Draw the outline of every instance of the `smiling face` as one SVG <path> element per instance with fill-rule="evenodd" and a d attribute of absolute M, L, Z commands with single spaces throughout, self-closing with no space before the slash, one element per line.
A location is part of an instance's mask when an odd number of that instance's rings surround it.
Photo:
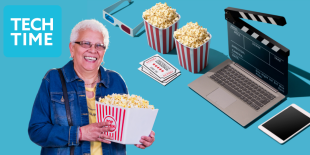
<path fill-rule="evenodd" d="M 72 59 L 73 57 L 74 64 L 74 68 L 80 72 L 80 73 L 92 71 L 98 71 L 100 65 L 103 60 L 103 58 L 105 51 L 99 51 L 95 49 L 95 44 L 94 46 L 93 44 L 91 48 L 84 48 L 80 45 L 76 43 L 70 43 L 69 46 Z M 94 31 L 90 29 L 84 29 L 86 30 L 81 30 L 79 31 L 79 35 L 76 41 L 78 42 L 83 41 L 88 41 L 94 44 L 98 43 L 103 44 L 104 39 L 102 33 L 98 32 L 99 31 Z"/>

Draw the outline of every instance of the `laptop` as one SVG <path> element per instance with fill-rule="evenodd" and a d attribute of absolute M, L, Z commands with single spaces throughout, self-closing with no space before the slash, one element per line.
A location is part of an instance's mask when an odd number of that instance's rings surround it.
<path fill-rule="evenodd" d="M 241 125 L 246 126 L 258 117 L 284 99 L 288 88 L 288 62 L 289 50 L 285 47 L 261 32 L 240 19 L 241 18 L 282 26 L 286 24 L 285 17 L 278 16 L 229 7 L 225 9 L 225 19 L 227 20 L 229 52 L 229 59 L 223 62 L 188 85 L 193 90 L 208 101 Z"/>

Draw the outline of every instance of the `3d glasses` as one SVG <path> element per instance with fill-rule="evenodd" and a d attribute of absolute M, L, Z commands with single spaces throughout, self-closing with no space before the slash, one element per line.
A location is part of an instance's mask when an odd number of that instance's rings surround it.
<path fill-rule="evenodd" d="M 118 25 L 120 29 L 130 35 L 130 36 L 134 37 L 140 29 L 144 26 L 144 22 L 143 21 L 137 26 L 133 29 L 126 25 L 122 22 L 117 19 L 111 15 L 109 13 L 125 1 L 129 1 L 127 2 L 131 3 L 131 0 L 121 0 L 103 10 L 103 18 L 109 22 L 113 25 L 115 26 Z"/>

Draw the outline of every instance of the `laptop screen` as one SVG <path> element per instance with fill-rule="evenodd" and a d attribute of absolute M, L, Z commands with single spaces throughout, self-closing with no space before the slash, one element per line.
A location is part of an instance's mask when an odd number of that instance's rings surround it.
<path fill-rule="evenodd" d="M 246 33 L 234 25 L 227 21 L 228 31 L 229 53 L 231 60 L 240 65 L 276 89 L 282 94 L 286 95 L 288 90 L 288 56 L 276 52 L 272 49 L 254 38 L 256 36 L 252 36 Z"/>

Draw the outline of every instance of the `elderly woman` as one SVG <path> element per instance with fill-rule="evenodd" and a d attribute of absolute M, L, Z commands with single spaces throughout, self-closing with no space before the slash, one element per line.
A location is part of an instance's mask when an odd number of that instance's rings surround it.
<path fill-rule="evenodd" d="M 63 73 L 67 89 L 69 103 L 70 107 L 73 126 L 69 126 L 68 123 L 63 95 L 62 86 L 58 71 L 53 69 L 47 72 L 43 79 L 34 103 L 28 131 L 31 140 L 42 147 L 41 152 L 42 155 L 71 154 L 70 149 L 74 145 L 74 155 L 87 155 L 126 154 L 126 145 L 115 143 L 108 140 L 113 138 L 102 133 L 112 130 L 107 122 L 96 123 L 95 100 L 101 97 L 115 93 L 120 94 L 128 94 L 128 90 L 124 81 L 120 75 L 114 71 L 109 70 L 102 67 L 103 58 L 109 43 L 109 37 L 107 29 L 99 22 L 95 20 L 85 20 L 78 23 L 73 29 L 71 33 L 70 42 L 69 46 L 72 59 L 61 69 Z M 152 131 L 149 136 L 142 136 L 140 142 L 143 144 L 136 144 L 137 147 L 143 149 L 151 145 L 154 141 L 155 133 Z"/>

